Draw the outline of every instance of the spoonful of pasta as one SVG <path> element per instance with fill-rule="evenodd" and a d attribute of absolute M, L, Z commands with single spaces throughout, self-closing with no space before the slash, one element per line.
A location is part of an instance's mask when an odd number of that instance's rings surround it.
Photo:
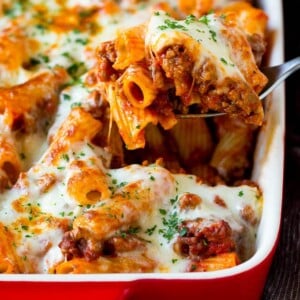
<path fill-rule="evenodd" d="M 300 56 L 290 60 L 282 64 L 274 66 L 262 68 L 261 70 L 263 74 L 268 78 L 268 82 L 259 96 L 259 99 L 262 100 L 265 98 L 278 86 L 288 77 L 298 70 L 300 67 Z M 209 112 L 205 113 L 196 113 L 176 114 L 176 117 L 180 119 L 185 118 L 201 118 L 221 116 L 227 114 L 224 112 Z"/>

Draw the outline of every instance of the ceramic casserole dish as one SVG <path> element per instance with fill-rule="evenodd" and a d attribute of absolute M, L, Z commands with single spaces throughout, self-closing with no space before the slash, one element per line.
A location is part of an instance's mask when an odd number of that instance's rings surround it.
<path fill-rule="evenodd" d="M 258 183 L 263 195 L 262 212 L 257 231 L 254 254 L 247 260 L 233 267 L 220 270 L 205 272 L 116 273 L 102 274 L 0 274 L 0 295 L 2 299 L 13 299 L 19 297 L 34 299 L 58 297 L 79 298 L 90 296 L 94 298 L 109 299 L 183 299 L 187 298 L 206 299 L 259 299 L 262 293 L 270 266 L 276 247 L 280 229 L 282 200 L 285 120 L 284 85 L 283 84 L 264 100 L 265 114 L 265 120 L 259 131 L 254 157 L 254 164 L 251 179 Z M 265 11 L 268 16 L 268 51 L 263 62 L 268 65 L 276 65 L 283 62 L 283 20 L 282 3 L 278 0 L 259 0 L 256 4 Z M 82 37 L 77 37 L 77 43 L 82 44 L 86 43 Z M 76 71 L 74 66 L 68 71 L 75 72 L 81 67 L 76 65 Z M 46 61 L 46 56 L 38 59 Z M 38 60 L 30 63 L 39 64 Z M 87 132 L 94 130 L 90 127 Z M 65 155 L 64 160 L 70 159 Z M 114 26 L 112 23 L 106 26 Z"/>

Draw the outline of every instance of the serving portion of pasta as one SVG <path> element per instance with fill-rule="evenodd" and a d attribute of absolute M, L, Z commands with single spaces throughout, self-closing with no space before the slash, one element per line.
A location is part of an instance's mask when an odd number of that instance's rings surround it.
<path fill-rule="evenodd" d="M 255 252 L 255 239 L 262 208 L 262 193 L 257 184 L 249 180 L 256 134 L 264 119 L 263 108 L 258 95 L 266 83 L 266 79 L 259 69 L 266 47 L 266 31 L 267 15 L 247 2 L 209 1 L 136 1 L 27 0 L 23 1 L 1 1 L 0 6 L 0 273 L 66 273 L 191 272 L 214 271 L 235 266 L 250 258 Z M 228 114 L 214 119 L 176 119 L 176 113 L 186 114 L 211 110 L 224 112 Z"/>

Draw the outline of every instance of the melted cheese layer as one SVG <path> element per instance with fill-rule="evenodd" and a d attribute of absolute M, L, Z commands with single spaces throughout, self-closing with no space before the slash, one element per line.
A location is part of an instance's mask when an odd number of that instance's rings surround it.
<path fill-rule="evenodd" d="M 114 193 L 121 193 L 128 186 L 141 181 L 143 188 L 150 191 L 151 209 L 139 219 L 139 237 L 147 241 L 146 254 L 157 262 L 156 272 L 185 272 L 188 261 L 174 252 L 173 244 L 179 234 L 175 229 L 167 227 L 165 220 L 172 218 L 178 223 L 184 220 L 203 218 L 214 220 L 225 219 L 238 235 L 243 235 L 246 244 L 251 246 L 246 256 L 251 256 L 255 242 L 256 225 L 248 222 L 243 216 L 242 212 L 245 207 L 252 207 L 255 219 L 259 220 L 261 201 L 258 190 L 249 186 L 232 187 L 222 186 L 211 187 L 201 184 L 194 176 L 174 174 L 159 166 L 154 165 L 148 166 L 131 165 L 120 169 L 106 169 L 103 165 L 103 160 L 109 160 L 109 155 L 105 150 L 95 146 L 91 148 L 86 142 L 74 144 L 56 165 L 48 165 L 43 160 L 43 155 L 49 146 L 48 142 L 68 116 L 73 107 L 80 106 L 88 108 L 92 92 L 83 85 L 84 74 L 95 62 L 93 52 L 98 43 L 113 39 L 119 29 L 136 25 L 148 20 L 152 5 L 160 1 L 151 1 L 145 8 L 141 5 L 134 11 L 129 9 L 106 14 L 99 9 L 92 17 L 91 26 L 82 27 L 74 21 L 81 19 L 99 5 L 99 1 L 93 0 L 43 1 L 12 1 L 12 5 L 0 19 L 0 38 L 8 32 L 14 36 L 19 31 L 32 42 L 27 58 L 16 69 L 10 70 L 4 61 L 0 63 L 0 87 L 7 87 L 23 83 L 44 70 L 58 65 L 63 67 L 68 71 L 70 78 L 69 86 L 60 94 L 60 100 L 55 114 L 50 123 L 21 137 L 17 132 L 11 133 L 3 124 L 1 115 L 1 134 L 11 134 L 16 143 L 16 147 L 22 159 L 22 172 L 14 188 L 5 192 L 0 195 L 0 220 L 14 236 L 14 246 L 23 266 L 23 273 L 47 273 L 58 263 L 65 259 L 59 246 L 64 234 L 78 216 L 101 205 L 112 200 L 104 199 L 91 205 L 82 205 L 69 193 L 67 187 L 69 179 L 75 174 L 76 170 L 70 167 L 72 163 L 80 161 L 92 168 L 99 168 L 105 174 L 107 183 Z M 218 64 L 223 67 L 222 72 L 241 75 L 231 60 L 230 52 L 224 43 L 219 43 L 222 26 L 220 22 L 212 17 L 208 17 L 210 26 L 188 23 L 188 34 L 196 40 L 203 40 L 209 47 L 201 49 L 207 55 L 214 55 L 217 62 L 223 59 L 231 63 L 227 65 Z M 174 39 L 178 38 L 177 33 L 169 28 L 163 31 L 158 28 L 164 26 L 169 17 L 161 15 L 152 17 L 147 37 L 148 43 L 160 49 L 160 43 L 165 43 L 165 35 Z M 198 195 L 203 201 L 193 209 L 180 209 L 179 198 L 187 193 Z M 222 207 L 214 201 L 217 196 L 223 200 L 227 207 Z M 61 30 L 57 30 L 56 21 L 61 23 Z M 180 26 L 187 26 L 184 21 L 179 21 Z M 77 8 L 81 9 L 82 14 L 75 13 Z M 196 56 L 200 50 L 200 43 L 197 47 Z M 186 34 L 186 29 L 179 32 Z M 46 20 L 53 20 L 47 24 Z M 212 32 L 216 32 L 216 38 Z M 218 40 L 216 44 L 214 37 Z"/>

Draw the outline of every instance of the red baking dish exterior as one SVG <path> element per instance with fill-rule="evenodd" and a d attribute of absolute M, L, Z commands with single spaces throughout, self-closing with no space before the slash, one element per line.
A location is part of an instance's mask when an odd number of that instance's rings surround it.
<path fill-rule="evenodd" d="M 40 299 L 46 295 L 50 299 L 69 297 L 69 299 L 81 299 L 87 296 L 99 297 L 98 299 L 181 299 L 189 298 L 190 299 L 217 299 L 232 300 L 236 299 L 251 300 L 258 299 L 262 292 L 267 274 L 275 250 L 275 246 L 264 261 L 248 271 L 235 275 L 217 279 L 197 279 L 191 280 L 181 279 L 140 279 L 132 281 L 100 282 L 72 282 L 68 281 L 46 282 L 33 281 L 7 282 L 0 282 L 0 294 L 2 299 L 15 299 L 20 296 L 24 299 Z"/>
<path fill-rule="evenodd" d="M 7 282 L 0 282 L 0 291 L 1 299 L 16 299 L 20 297 L 24 299 L 40 299 L 46 297 L 49 299 L 61 299 L 65 298 L 72 299 L 84 299 L 84 297 L 91 296 L 95 299 L 122 299 L 126 300 L 143 299 L 214 299 L 234 300 L 236 299 L 251 300 L 259 299 L 262 292 L 269 267 L 274 253 L 275 246 L 264 261 L 250 270 L 239 274 L 217 279 L 197 279 L 191 280 L 181 279 L 141 279 L 125 282 L 118 281 L 102 282 L 72 282 L 68 281 L 46 282 L 33 281 Z"/>
<path fill-rule="evenodd" d="M 237 299 L 250 300 L 260 299 L 267 277 L 269 269 L 276 247 L 280 230 L 283 180 L 284 138 L 285 111 L 284 100 L 284 85 L 280 85 L 269 99 L 264 100 L 266 105 L 266 121 L 260 132 L 256 149 L 253 174 L 253 179 L 258 182 L 263 191 L 264 197 L 262 216 L 257 235 L 256 253 L 247 261 L 233 268 L 219 271 L 200 273 L 161 274 L 104 274 L 74 275 L 26 274 L 8 275 L 0 274 L 0 299 L 45 299 L 83 299 L 89 297 L 96 299 L 210 299 L 233 300 Z M 272 65 L 283 63 L 283 39 L 282 4 L 280 0 L 260 0 L 260 5 L 269 16 L 269 28 L 271 35 L 271 49 L 268 63 Z"/>

